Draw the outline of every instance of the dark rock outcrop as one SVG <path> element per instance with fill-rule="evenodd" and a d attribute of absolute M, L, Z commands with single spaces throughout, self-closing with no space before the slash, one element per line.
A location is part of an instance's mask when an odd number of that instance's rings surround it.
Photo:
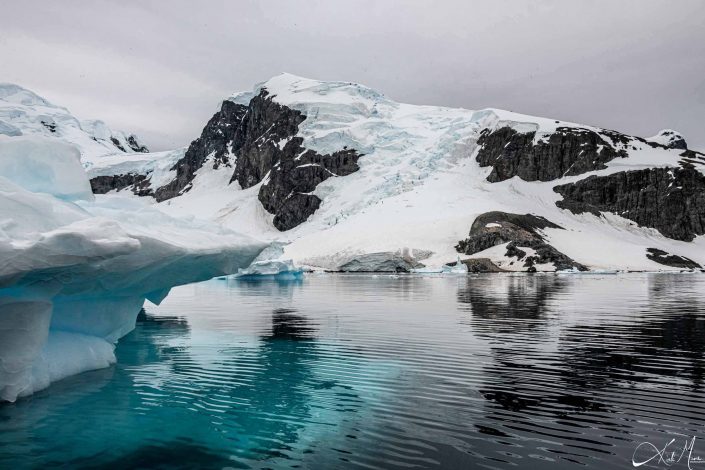
<path fill-rule="evenodd" d="M 361 156 L 354 150 L 344 149 L 333 154 L 323 155 L 303 147 L 303 139 L 297 136 L 299 124 L 306 119 L 302 113 L 277 103 L 264 90 L 251 100 L 247 117 L 243 122 L 241 133 L 237 135 L 238 141 L 233 145 L 237 153 L 237 165 L 231 181 L 237 180 L 242 188 L 251 187 L 268 177 L 260 189 L 258 198 L 266 210 L 275 215 L 273 223 L 280 231 L 288 230 L 303 222 L 318 209 L 322 200 L 311 193 L 319 183 L 331 177 L 348 175 L 358 170 L 357 160 Z"/>
<path fill-rule="evenodd" d="M 212 156 L 215 169 L 220 165 L 235 166 L 231 182 L 237 181 L 242 188 L 249 188 L 264 181 L 257 196 L 266 210 L 275 215 L 273 223 L 280 231 L 288 230 L 303 222 L 318 209 L 322 200 L 311 193 L 319 183 L 331 177 L 348 175 L 358 170 L 357 161 L 361 155 L 352 149 L 344 149 L 328 155 L 322 155 L 303 147 L 303 139 L 296 136 L 300 124 L 307 118 L 302 113 L 275 102 L 264 88 L 247 106 L 228 101 L 224 102 L 220 111 L 213 116 L 198 139 L 193 142 L 182 159 L 177 162 L 173 168 L 177 171 L 176 179 L 155 191 L 158 202 L 169 199 L 189 190 L 196 171 Z"/>
<path fill-rule="evenodd" d="M 225 100 L 222 104 L 220 109 L 208 122 L 202 131 L 201 136 L 191 143 L 184 156 L 171 169 L 176 171 L 175 179 L 155 191 L 155 198 L 159 201 L 170 199 L 188 190 L 197 170 L 205 164 L 207 158 L 212 155 L 213 159 L 212 166 L 217 169 L 220 165 L 231 166 L 229 147 L 235 141 L 235 136 L 248 109 L 246 106 Z"/>
<path fill-rule="evenodd" d="M 136 136 L 132 135 L 131 135 L 127 137 L 127 142 L 130 148 L 135 152 L 144 153 L 148 153 L 149 149 L 144 145 L 140 144 L 137 140 Z"/>
<path fill-rule="evenodd" d="M 57 124 L 54 122 L 52 118 L 51 120 L 42 120 L 40 121 L 42 125 L 52 133 L 56 133 Z"/>
<path fill-rule="evenodd" d="M 123 147 L 118 139 L 114 137 L 110 137 L 110 139 L 114 146 L 123 152 L 126 152 L 126 149 Z"/>
<path fill-rule="evenodd" d="M 640 226 L 654 228 L 667 237 L 690 242 L 695 236 L 705 234 L 705 176 L 691 165 L 686 165 L 681 168 L 653 168 L 615 173 L 607 176 L 592 176 L 576 182 L 555 187 L 554 190 L 563 196 L 563 200 L 556 203 L 561 208 L 570 210 L 575 213 L 590 212 L 598 216 L 601 212 L 611 212 L 633 221 Z"/>
<path fill-rule="evenodd" d="M 696 166 L 700 166 L 705 165 L 705 154 L 696 151 L 690 150 L 686 150 L 680 154 L 681 160 L 680 158 L 679 164 L 683 167 L 690 167 L 695 168 Z"/>
<path fill-rule="evenodd" d="M 665 251 L 655 248 L 647 248 L 647 252 L 646 257 L 651 260 L 667 266 L 688 269 L 700 269 L 701 265 L 694 261 L 686 257 L 670 254 Z"/>
<path fill-rule="evenodd" d="M 524 260 L 524 266 L 530 268 L 537 264 L 553 263 L 558 270 L 576 268 L 580 270 L 588 270 L 585 266 L 579 263 L 562 253 L 546 242 L 538 231 L 547 228 L 563 228 L 542 217 L 529 214 L 524 215 L 493 211 L 478 216 L 471 226 L 469 238 L 460 241 L 456 247 L 458 252 L 470 255 L 477 253 L 497 245 L 508 244 L 505 256 L 510 257 L 516 257 L 520 260 Z M 530 248 L 535 251 L 535 255 L 529 256 L 522 248 Z"/>
<path fill-rule="evenodd" d="M 659 139 L 665 142 L 665 148 L 687 150 L 687 144 L 685 138 L 679 133 L 669 129 L 667 129 L 660 132 L 656 135 L 662 139 Z"/>
<path fill-rule="evenodd" d="M 262 186 L 257 197 L 268 212 L 275 214 L 273 224 L 280 230 L 289 230 L 304 221 L 317 210 L 321 202 L 320 198 L 310 193 L 314 190 L 319 183 L 331 177 L 348 175 L 359 169 L 357 162 L 359 156 L 355 150 L 344 150 L 328 155 L 321 155 L 310 150 L 306 151 L 302 146 L 302 138 L 293 138 L 277 156 L 278 160 L 271 170 L 269 178 Z"/>
<path fill-rule="evenodd" d="M 133 193 L 139 196 L 152 196 L 153 192 L 150 186 L 149 177 L 145 175 L 132 173 L 108 176 L 101 176 L 95 177 L 90 180 L 91 187 L 94 194 L 104 194 L 114 190 L 122 190 L 127 188 L 131 189 Z"/>
<path fill-rule="evenodd" d="M 495 264 L 488 258 L 468 258 L 460 261 L 468 267 L 468 273 L 486 273 L 509 272 L 506 270 L 502 269 Z M 451 262 L 446 264 L 449 266 L 455 266 L 458 262 Z"/>
<path fill-rule="evenodd" d="M 492 182 L 498 182 L 517 176 L 526 181 L 551 181 L 565 176 L 578 175 L 591 171 L 606 168 L 605 163 L 617 158 L 629 156 L 624 148 L 616 148 L 608 141 L 615 142 L 623 147 L 630 143 L 630 137 L 613 131 L 603 130 L 599 133 L 589 129 L 568 127 L 558 127 L 555 132 L 541 139 L 534 145 L 535 132 L 520 133 L 509 127 L 503 127 L 492 131 L 485 129 L 478 140 L 480 148 L 476 158 L 481 167 L 492 166 L 493 170 L 486 180 Z"/>

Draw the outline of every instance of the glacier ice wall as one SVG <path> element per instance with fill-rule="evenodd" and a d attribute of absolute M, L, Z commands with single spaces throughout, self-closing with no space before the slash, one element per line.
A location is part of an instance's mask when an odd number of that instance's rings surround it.
<path fill-rule="evenodd" d="M 136 317 L 146 299 L 159 304 L 173 286 L 233 273 L 249 265 L 265 247 L 263 243 L 210 223 L 173 218 L 138 200 L 118 197 L 94 197 L 90 194 L 87 176 L 78 161 L 75 147 L 42 137 L 21 137 L 0 139 L 0 400 L 12 401 L 40 390 L 57 380 L 88 370 L 105 367 L 115 362 L 114 347 L 116 341 L 134 328 Z"/>

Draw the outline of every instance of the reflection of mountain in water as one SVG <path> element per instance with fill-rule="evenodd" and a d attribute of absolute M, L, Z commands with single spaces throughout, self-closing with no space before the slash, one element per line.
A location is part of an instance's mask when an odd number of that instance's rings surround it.
<path fill-rule="evenodd" d="M 311 340 L 315 339 L 315 330 L 306 319 L 307 318 L 295 314 L 295 310 L 289 309 L 275 309 L 272 314 L 272 330 L 270 335 L 262 337 L 265 341 L 278 340 L 289 340 L 293 341 L 306 340 Z"/>
<path fill-rule="evenodd" d="M 195 344 L 189 324 L 181 317 L 152 316 L 141 311 L 135 330 L 123 339 L 117 351 L 119 358 L 111 386 L 102 391 L 81 395 L 81 400 L 73 403 L 78 418 L 62 425 L 62 432 L 82 437 L 82 441 L 71 460 L 61 463 L 73 466 L 128 468 L 218 468 L 226 466 L 240 467 L 273 458 L 289 459 L 301 438 L 301 433 L 315 422 L 312 410 L 314 394 L 347 391 L 334 381 L 316 379 L 313 368 L 319 356 L 316 344 L 317 328 L 294 310 L 272 311 L 271 333 L 263 336 L 257 346 L 229 344 L 221 339 L 203 338 Z M 121 442 L 121 447 L 105 450 L 105 432 L 86 434 L 86 416 L 99 416 L 102 422 L 119 422 L 115 429 L 132 434 L 113 436 Z M 32 427 L 33 436 L 27 441 L 48 439 L 41 426 Z M 141 435 L 159 435 L 161 443 L 169 443 L 168 447 L 143 441 Z M 49 401 L 59 400 L 62 395 L 52 394 Z M 19 422 L 17 416 L 8 416 L 14 422 Z"/>
<path fill-rule="evenodd" d="M 645 300 L 632 308 L 639 312 L 631 322 L 624 322 L 618 314 L 614 322 L 595 325 L 577 325 L 567 328 L 563 334 L 560 350 L 565 366 L 564 373 L 566 380 L 590 393 L 616 384 L 627 385 L 634 382 L 666 383 L 668 377 L 688 381 L 693 390 L 701 390 L 705 374 L 703 355 L 705 348 L 705 305 L 696 297 L 682 290 L 689 285 L 682 276 L 654 276 L 649 279 L 648 296 Z"/>
<path fill-rule="evenodd" d="M 547 305 L 557 294 L 568 286 L 569 280 L 555 276 L 484 276 L 482 277 L 470 277 L 462 288 L 458 290 L 457 296 L 458 304 L 468 306 L 472 314 L 471 324 L 476 335 L 516 334 L 535 333 L 546 326 Z"/>
<path fill-rule="evenodd" d="M 226 456 L 211 452 L 208 447 L 196 444 L 189 439 L 180 439 L 156 445 L 147 443 L 134 450 L 120 456 L 113 460 L 105 460 L 96 465 L 96 460 L 93 456 L 83 459 L 73 460 L 72 467 L 84 469 L 106 469 L 111 470 L 134 469 L 169 470 L 175 470 L 200 469 L 204 468 L 213 469 L 232 468 L 233 462 Z"/>
<path fill-rule="evenodd" d="M 510 437 L 518 438 L 528 446 L 543 446 L 540 435 L 549 437 L 553 443 L 547 450 L 571 462 L 595 463 L 595 455 L 605 455 L 604 465 L 633 448 L 632 436 L 653 431 L 653 425 L 640 424 L 639 416 L 647 423 L 670 422 L 678 415 L 680 433 L 690 428 L 697 432 L 703 408 L 700 403 L 683 398 L 694 392 L 701 392 L 705 370 L 703 359 L 705 348 L 705 305 L 690 290 L 694 286 L 681 276 L 653 276 L 648 278 L 648 294 L 644 295 L 643 284 L 625 282 L 625 290 L 600 291 L 600 305 L 576 304 L 574 288 L 588 285 L 556 277 L 517 278 L 487 286 L 472 279 L 458 293 L 458 302 L 470 305 L 472 333 L 488 343 L 489 359 L 482 367 L 484 379 L 478 391 L 486 401 L 483 421 L 475 426 L 491 442 L 499 443 Z M 628 437 L 619 441 L 609 436 L 615 432 Z M 663 392 L 645 394 L 643 387 Z M 568 314 L 571 320 L 567 323 L 563 317 Z M 635 388 L 643 391 L 633 395 Z M 605 309 L 614 306 L 612 313 Z"/>

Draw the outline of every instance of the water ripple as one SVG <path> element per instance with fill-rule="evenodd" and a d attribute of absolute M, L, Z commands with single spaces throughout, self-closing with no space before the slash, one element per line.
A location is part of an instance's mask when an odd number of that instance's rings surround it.
<path fill-rule="evenodd" d="M 705 275 L 635 275 L 613 276 L 473 276 L 453 278 L 400 276 L 310 276 L 300 283 L 254 282 L 209 282 L 177 288 L 160 307 L 148 306 L 134 331 L 119 343 L 117 366 L 70 378 L 31 398 L 0 407 L 0 468 L 363 468 L 367 469 L 414 468 L 626 468 L 639 441 L 665 443 L 678 433 L 705 439 L 705 362 Z"/>

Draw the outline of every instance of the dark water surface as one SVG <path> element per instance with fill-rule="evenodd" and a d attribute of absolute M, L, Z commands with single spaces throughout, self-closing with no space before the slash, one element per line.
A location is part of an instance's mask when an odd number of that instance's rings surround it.
<path fill-rule="evenodd" d="M 51 388 L 15 404 L 0 405 L 0 468 L 629 468 L 639 443 L 648 442 L 659 450 L 675 439 L 666 450 L 685 455 L 669 468 L 705 468 L 694 459 L 705 458 L 705 275 L 503 276 L 445 277 L 310 275 L 299 283 L 213 281 L 175 289 L 160 307 L 147 306 L 134 331 L 117 346 L 118 365 L 53 384 Z M 642 444 L 634 457 L 638 462 L 656 454 L 649 444 Z M 642 468 L 668 468 L 656 458 Z M 694 448 L 681 453 L 687 436 Z"/>

